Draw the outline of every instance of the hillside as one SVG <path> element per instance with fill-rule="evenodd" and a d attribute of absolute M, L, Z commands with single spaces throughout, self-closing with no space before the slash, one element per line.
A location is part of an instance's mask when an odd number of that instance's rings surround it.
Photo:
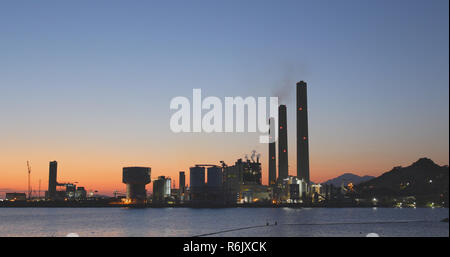
<path fill-rule="evenodd" d="M 346 185 L 349 183 L 353 183 L 355 185 L 356 185 L 374 178 L 376 177 L 370 176 L 360 176 L 350 173 L 344 173 L 344 174 L 337 177 L 329 180 L 321 184 L 325 184 L 332 185 L 338 187 L 340 187 L 343 182 L 345 186 Z"/>
<path fill-rule="evenodd" d="M 449 168 L 447 165 L 443 166 L 438 165 L 428 158 L 422 158 L 407 167 L 396 167 L 380 176 L 360 184 L 355 187 L 356 191 L 361 197 L 374 196 L 380 197 L 387 196 L 412 196 L 430 199 L 448 199 L 449 179 Z"/>

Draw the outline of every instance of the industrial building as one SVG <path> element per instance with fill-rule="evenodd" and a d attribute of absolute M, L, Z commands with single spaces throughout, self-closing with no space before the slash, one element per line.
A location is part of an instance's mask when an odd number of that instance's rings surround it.
<path fill-rule="evenodd" d="M 223 177 L 224 199 L 226 203 L 233 204 L 238 202 L 239 198 L 240 186 L 243 182 L 243 169 L 244 171 L 242 159 L 238 159 L 233 166 L 228 166 L 224 164 Z"/>
<path fill-rule="evenodd" d="M 267 186 L 254 184 L 241 184 L 238 196 L 237 203 L 271 203 L 273 198 L 273 192 L 272 188 Z"/>
<path fill-rule="evenodd" d="M 67 185 L 66 186 L 66 198 L 68 199 L 73 200 L 75 199 L 76 189 L 76 185 L 74 184 L 69 184 Z"/>
<path fill-rule="evenodd" d="M 15 193 L 6 193 L 5 198 L 6 201 L 26 201 L 26 194 L 24 193 L 17 193 L 13 192 Z"/>
<path fill-rule="evenodd" d="M 322 199 L 320 198 L 325 198 L 324 195 L 325 193 L 323 188 L 321 184 L 313 184 L 312 186 L 311 184 L 311 189 L 312 201 L 314 202 L 318 202 Z"/>
<path fill-rule="evenodd" d="M 222 168 L 216 165 L 204 164 L 198 164 L 190 168 L 190 200 L 194 203 L 221 203 L 223 200 L 223 177 Z M 205 168 L 207 168 L 207 182 L 205 182 Z"/>
<path fill-rule="evenodd" d="M 147 196 L 146 189 L 146 185 L 150 183 L 151 179 L 151 167 L 123 167 L 123 183 L 125 183 L 127 188 L 126 198 L 129 203 L 145 203 Z"/>
<path fill-rule="evenodd" d="M 255 200 L 259 201 L 271 201 L 271 191 L 267 186 L 263 186 L 261 182 L 261 164 L 259 158 L 259 154 L 255 160 L 256 155 L 254 151 L 250 160 L 242 161 L 242 159 L 238 159 L 233 166 L 228 166 L 224 165 L 224 171 L 223 175 L 224 181 L 223 185 L 224 191 L 225 202 L 230 204 L 241 203 L 254 202 Z"/>
<path fill-rule="evenodd" d="M 56 198 L 57 192 L 56 194 L 57 190 L 56 188 L 58 184 L 57 181 L 57 161 L 53 161 L 49 163 L 49 179 L 48 184 L 47 199 L 51 200 L 55 200 Z"/>
<path fill-rule="evenodd" d="M 152 202 L 155 203 L 164 203 L 170 200 L 171 196 L 171 179 L 167 177 L 163 176 L 159 176 L 158 179 L 153 181 L 153 189 Z"/>
<path fill-rule="evenodd" d="M 84 187 L 78 187 L 75 192 L 75 199 L 78 200 L 86 200 L 87 196 L 87 192 Z"/>
<path fill-rule="evenodd" d="M 68 201 L 78 200 L 82 200 L 86 199 L 86 192 L 83 186 L 77 189 L 76 182 L 66 182 L 62 183 L 58 182 L 57 175 L 58 165 L 57 161 L 50 161 L 49 164 L 49 172 L 48 189 L 45 193 L 45 198 L 48 200 L 55 201 L 70 200 Z M 58 190 L 57 191 L 58 187 L 65 187 L 65 190 Z"/>
<path fill-rule="evenodd" d="M 294 176 L 289 176 L 286 178 L 278 180 L 277 186 L 275 194 L 276 201 L 282 203 L 299 203 L 306 202 L 310 200 L 308 197 L 310 194 L 309 187 L 308 183 L 304 180 Z"/>

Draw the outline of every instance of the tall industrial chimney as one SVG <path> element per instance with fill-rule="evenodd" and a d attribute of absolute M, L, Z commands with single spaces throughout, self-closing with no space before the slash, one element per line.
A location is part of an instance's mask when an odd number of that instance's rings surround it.
<path fill-rule="evenodd" d="M 268 156 L 269 160 L 268 159 L 269 166 L 268 164 L 269 172 L 269 186 L 270 186 L 276 183 L 276 155 L 275 134 L 275 119 L 270 117 L 269 122 L 269 138 L 270 136 L 269 145 L 269 152 Z"/>
<path fill-rule="evenodd" d="M 296 92 L 297 114 L 297 173 L 297 177 L 303 179 L 308 183 L 310 182 L 309 167 L 309 142 L 308 131 L 307 98 L 307 85 L 305 81 L 301 81 L 296 84 Z"/>
<path fill-rule="evenodd" d="M 278 110 L 279 112 L 278 116 L 279 122 L 278 145 L 279 163 L 278 171 L 279 173 L 278 177 L 282 179 L 288 177 L 288 152 L 287 129 L 287 124 L 286 105 L 280 105 Z"/>
<path fill-rule="evenodd" d="M 57 162 L 55 161 L 53 161 L 49 163 L 49 177 L 48 192 L 48 196 L 47 194 L 48 199 L 53 200 L 56 198 L 57 177 Z"/>

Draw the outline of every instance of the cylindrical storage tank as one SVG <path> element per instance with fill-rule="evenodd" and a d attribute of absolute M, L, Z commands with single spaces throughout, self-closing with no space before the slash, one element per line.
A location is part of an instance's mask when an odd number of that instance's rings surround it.
<path fill-rule="evenodd" d="M 165 198 L 164 195 L 164 191 L 165 181 L 163 178 L 159 177 L 158 179 L 153 181 L 153 203 L 159 203 L 163 202 Z"/>
<path fill-rule="evenodd" d="M 205 188 L 205 167 L 200 167 L 196 166 L 190 168 L 190 173 L 189 180 L 191 185 L 190 186 L 192 197 L 193 199 L 198 198 L 197 194 L 202 193 Z"/>
<path fill-rule="evenodd" d="M 196 166 L 197 167 L 191 167 L 190 170 L 190 186 L 191 190 L 194 190 L 198 188 L 203 188 L 205 185 L 205 168 Z"/>
<path fill-rule="evenodd" d="M 190 167 L 190 193 L 191 201 L 195 202 L 197 201 L 201 201 L 205 196 L 205 167 L 200 166 Z"/>
<path fill-rule="evenodd" d="M 171 193 L 171 180 L 170 178 L 166 178 L 164 182 L 165 183 L 164 190 L 164 194 L 166 197 L 170 197 Z"/>
<path fill-rule="evenodd" d="M 214 167 L 208 167 L 207 172 L 207 183 L 208 187 L 217 187 L 217 188 L 222 186 L 222 173 L 221 168 L 217 166 L 212 166 Z"/>

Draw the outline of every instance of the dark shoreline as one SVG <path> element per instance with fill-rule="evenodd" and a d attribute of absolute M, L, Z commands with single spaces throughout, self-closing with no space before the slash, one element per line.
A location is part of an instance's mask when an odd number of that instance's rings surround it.
<path fill-rule="evenodd" d="M 67 208 L 371 208 L 375 207 L 388 208 L 395 208 L 394 206 L 388 205 L 376 205 L 376 206 L 368 204 L 366 205 L 346 203 L 331 203 L 311 204 L 313 203 L 305 204 L 254 204 L 256 203 L 248 204 L 194 204 L 190 203 L 182 204 L 114 204 L 107 202 L 46 202 L 0 202 L 0 208 Z M 419 208 L 428 206 L 416 206 Z M 448 208 L 448 205 L 443 207 Z"/>

